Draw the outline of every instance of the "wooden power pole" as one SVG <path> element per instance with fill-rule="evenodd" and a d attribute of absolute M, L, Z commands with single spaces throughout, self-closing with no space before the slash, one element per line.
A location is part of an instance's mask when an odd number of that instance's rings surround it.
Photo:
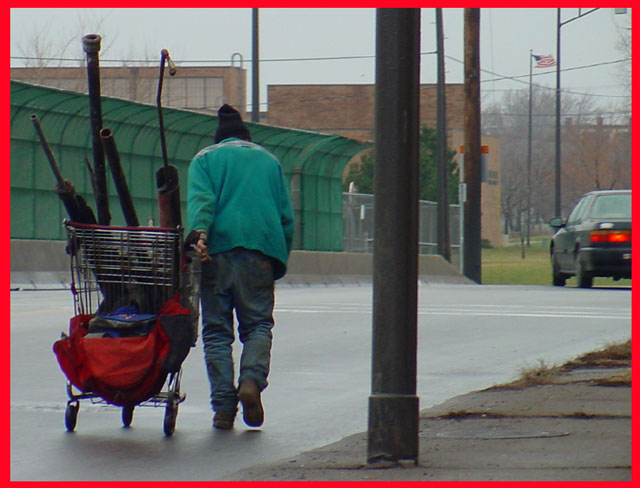
<path fill-rule="evenodd" d="M 464 8 L 464 69 L 465 73 L 464 86 L 465 99 L 464 110 L 464 126 L 465 130 L 464 141 L 464 175 L 466 187 L 466 200 L 464 206 L 463 274 L 477 283 L 481 283 L 481 140 L 480 113 L 480 55 L 479 50 L 480 8 Z"/>

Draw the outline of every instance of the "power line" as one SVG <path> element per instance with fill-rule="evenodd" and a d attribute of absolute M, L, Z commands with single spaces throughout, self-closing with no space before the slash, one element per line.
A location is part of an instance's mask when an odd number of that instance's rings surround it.
<path fill-rule="evenodd" d="M 599 112 L 597 111 L 592 113 L 569 113 L 563 114 L 563 117 L 594 117 L 602 115 L 615 116 L 621 116 L 632 115 L 632 111 Z M 529 115 L 526 113 L 507 113 L 483 112 L 483 115 L 490 116 L 520 117 L 524 117 Z M 556 114 L 533 113 L 532 116 L 535 117 L 554 117 Z"/>
<path fill-rule="evenodd" d="M 304 57 L 298 58 L 281 58 L 261 59 L 260 62 L 294 62 L 317 61 L 349 60 L 358 59 L 375 59 L 375 55 L 355 55 L 349 56 Z M 11 56 L 11 60 L 16 60 L 42 62 L 46 61 L 69 62 L 83 63 L 85 58 L 65 58 L 45 57 Z M 520 80 L 530 75 L 520 75 L 508 76 L 485 69 L 481 69 L 481 72 L 498 77 L 493 79 L 482 80 L 482 83 L 501 81 L 512 81 L 528 85 L 528 81 Z M 561 69 L 562 72 L 586 69 L 625 62 L 630 62 L 632 58 L 624 58 L 617 60 Z M 175 62 L 179 66 L 187 66 L 190 64 L 211 64 L 222 63 L 229 64 L 233 60 L 184 60 Z M 149 64 L 157 63 L 155 60 L 116 59 L 107 59 L 105 58 L 100 61 L 106 63 L 120 63 L 124 65 L 126 63 Z M 600 97 L 605 98 L 629 98 L 629 95 L 602 95 L 573 91 L 566 89 L 562 89 L 563 93 L 576 95 Z M 445 55 L 445 57 L 460 64 L 464 64 L 463 61 L 451 56 Z M 555 90 L 555 88 L 548 87 L 544 85 L 534 84 L 536 87 L 548 90 Z M 437 54 L 437 51 L 421 52 L 422 56 Z M 549 74 L 548 71 L 543 73 L 535 73 L 534 76 L 540 76 Z M 261 105 L 266 105 L 266 102 L 261 102 Z M 487 91 L 498 91 L 496 90 L 484 90 Z M 245 60 L 249 63 L 252 60 Z"/>
<path fill-rule="evenodd" d="M 514 81 L 528 86 L 528 81 L 524 81 L 519 78 L 529 77 L 529 74 L 523 75 L 507 76 L 484 69 L 481 69 L 481 72 L 490 74 L 498 77 L 498 78 L 486 80 L 482 80 L 482 83 L 501 81 Z M 624 62 L 631 61 L 631 58 L 624 58 L 617 60 L 574 67 L 561 69 L 561 72 L 571 71 L 585 69 Z M 562 93 L 587 96 L 593 96 L 609 98 L 629 98 L 629 95 L 599 95 L 562 89 Z M 544 85 L 534 84 L 534 86 L 541 88 L 555 91 L 555 88 L 548 87 Z M 543 73 L 536 73 L 532 76 L 543 76 L 552 72 L 545 72 Z M 449 56 L 445 57 L 462 64 L 464 62 Z"/>
<path fill-rule="evenodd" d="M 591 68 L 606 65 L 615 64 L 623 62 L 631 61 L 631 58 L 624 58 L 619 60 L 597 63 L 569 68 L 565 68 L 561 69 L 562 72 L 569 71 Z M 522 78 L 530 76 L 528 74 L 524 75 L 510 76 L 503 76 L 496 73 L 491 72 L 487 70 L 483 70 L 483 71 L 500 77 L 495 79 L 483 80 L 485 82 L 500 81 L 504 79 L 515 80 L 519 78 Z M 533 76 L 539 76 L 548 74 L 552 74 L 554 72 L 548 71 L 549 72 L 534 73 Z"/>
<path fill-rule="evenodd" d="M 283 58 L 260 59 L 260 62 L 292 62 L 315 61 L 349 60 L 356 59 L 375 59 L 375 55 L 354 55 L 350 56 L 335 56 L 317 57 Z M 11 56 L 11 59 L 19 60 L 38 61 L 82 62 L 85 60 L 81 58 L 67 58 L 45 57 Z M 175 65 L 204 64 L 213 64 L 224 63 L 228 64 L 232 61 L 229 58 L 224 60 L 175 60 Z M 156 60 L 124 59 L 115 59 L 101 58 L 100 62 L 109 63 L 137 63 L 141 64 L 156 63 Z M 426 55 L 436 54 L 436 51 L 420 53 Z M 244 60 L 243 58 L 242 62 L 251 63 L 252 59 Z"/>

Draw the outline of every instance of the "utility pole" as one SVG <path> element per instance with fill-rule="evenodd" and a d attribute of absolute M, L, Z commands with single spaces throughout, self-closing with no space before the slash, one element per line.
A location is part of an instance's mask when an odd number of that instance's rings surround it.
<path fill-rule="evenodd" d="M 253 8 L 252 11 L 252 116 L 251 118 L 252 122 L 259 122 L 260 118 L 259 83 L 259 8 Z"/>
<path fill-rule="evenodd" d="M 464 160 L 464 174 L 467 192 L 467 198 L 464 204 L 464 240 L 463 244 L 464 262 L 464 275 L 477 283 L 481 283 L 481 149 L 480 114 L 480 59 L 479 46 L 480 8 L 464 8 L 464 61 L 465 79 L 464 86 L 465 100 L 464 125 L 465 129 Z"/>
<path fill-rule="evenodd" d="M 562 216 L 561 195 L 561 90 L 560 92 L 561 80 L 560 76 L 561 70 L 561 9 L 557 8 L 557 42 L 556 65 L 556 90 L 555 123 L 555 163 L 554 202 L 555 216 Z"/>
<path fill-rule="evenodd" d="M 451 263 L 449 204 L 449 193 L 447 147 L 446 106 L 446 96 L 444 50 L 444 42 L 442 8 L 436 8 L 437 58 L 437 126 L 438 148 L 438 195 L 437 203 L 438 253 Z"/>
<path fill-rule="evenodd" d="M 530 247 L 531 210 L 531 191 L 532 187 L 531 176 L 532 152 L 532 67 L 533 55 L 530 49 L 529 62 L 530 66 L 529 81 L 528 121 L 528 140 L 527 163 L 527 204 L 526 239 L 527 247 Z"/>
<path fill-rule="evenodd" d="M 373 274 L 372 385 L 369 403 L 367 462 L 371 463 L 407 460 L 417 463 L 418 454 L 419 400 L 416 393 L 418 237 L 418 194 L 420 31 L 420 9 L 387 8 L 377 9 L 376 28 L 375 143 L 374 195 L 375 199 Z"/>

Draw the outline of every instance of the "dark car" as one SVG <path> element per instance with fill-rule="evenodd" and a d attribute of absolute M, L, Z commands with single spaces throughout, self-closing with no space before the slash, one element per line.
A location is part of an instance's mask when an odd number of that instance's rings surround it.
<path fill-rule="evenodd" d="M 610 190 L 608 191 L 594 191 L 583 195 L 566 220 L 557 217 L 550 220 L 549 225 L 557 230 L 551 240 L 550 253 L 554 286 L 564 286 L 567 278 L 571 276 L 576 276 L 579 288 L 591 288 L 595 276 L 612 277 L 615 281 L 624 278 L 631 279 L 631 190 Z"/>

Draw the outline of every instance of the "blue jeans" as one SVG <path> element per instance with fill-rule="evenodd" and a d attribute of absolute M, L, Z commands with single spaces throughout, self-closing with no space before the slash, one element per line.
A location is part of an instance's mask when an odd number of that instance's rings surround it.
<path fill-rule="evenodd" d="M 211 403 L 214 411 L 236 411 L 238 402 L 237 391 L 234 382 L 234 365 L 232 355 L 232 345 L 235 339 L 233 314 L 234 309 L 237 317 L 239 338 L 243 345 L 238 381 L 238 385 L 248 379 L 253 380 L 261 391 L 266 387 L 270 364 L 272 337 L 274 298 L 274 277 L 272 260 L 259 252 L 240 248 L 212 255 L 212 261 L 202 265 L 201 297 L 203 326 L 202 333 L 205 361 L 211 389 Z"/>

